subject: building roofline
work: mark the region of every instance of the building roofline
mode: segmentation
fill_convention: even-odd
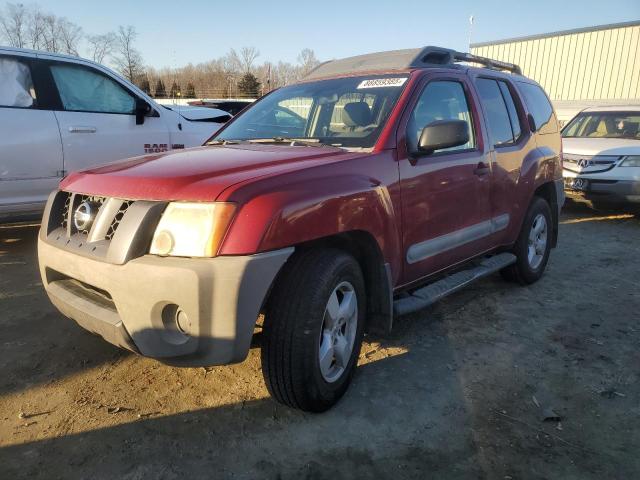
[[[640,26],[640,20],[636,20],[626,22],[607,24],[580,28],[532,35],[519,37],[515,37],[492,41],[473,43],[469,47],[475,48],[502,44],[527,41],[552,37],[569,35],[574,34],[592,32],[604,30],[615,29],[636,26]]]

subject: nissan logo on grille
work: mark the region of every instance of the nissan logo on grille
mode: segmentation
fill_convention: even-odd
[[[93,222],[95,215],[95,205],[88,201],[83,201],[77,208],[74,213],[73,217],[74,225],[77,230],[81,232],[89,230]]]

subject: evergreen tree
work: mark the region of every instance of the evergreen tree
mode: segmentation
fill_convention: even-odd
[[[171,88],[170,93],[170,98],[175,98],[179,96],[180,96],[181,90],[179,85],[174,81]]]
[[[166,98],[166,91],[165,86],[162,80],[163,79],[158,79],[155,89],[155,98]]]
[[[242,78],[238,84],[238,88],[240,92],[246,96],[251,97],[256,97],[259,95],[260,83],[256,77],[256,76],[249,72],[242,76]]]
[[[196,98],[195,88],[193,84],[194,83],[189,82],[184,96],[186,97],[184,98]]]

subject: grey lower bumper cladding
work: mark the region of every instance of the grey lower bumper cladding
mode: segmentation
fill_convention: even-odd
[[[640,202],[640,181],[627,180],[623,180],[612,182],[607,181],[589,180],[588,189],[584,193],[585,196],[595,199],[599,197],[609,197],[608,199],[612,201],[629,202]]]
[[[59,310],[88,330],[101,335],[111,343],[172,364],[187,366],[204,366],[240,362],[247,356],[257,316],[273,280],[282,266],[293,252],[293,248],[246,256],[224,256],[208,259],[143,256],[121,265],[112,264],[78,255],[50,245],[41,236],[38,241],[39,263],[44,286],[50,298]],[[189,320],[186,333],[179,332],[163,313],[168,306],[177,306]]]

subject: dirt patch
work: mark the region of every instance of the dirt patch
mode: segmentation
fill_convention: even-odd
[[[355,380],[344,400],[327,414],[311,415],[287,409],[269,399],[261,377],[257,337],[248,359],[240,365],[202,369],[177,369],[118,350],[57,314],[42,291],[35,255],[36,227],[0,228],[0,477],[5,478],[216,478],[330,479],[351,478],[640,478],[640,298],[640,221],[629,215],[595,211],[571,202],[562,215],[559,248],[553,251],[546,276],[534,286],[522,287],[503,282],[497,274],[419,313],[396,319],[396,328],[388,338],[366,338]]]

